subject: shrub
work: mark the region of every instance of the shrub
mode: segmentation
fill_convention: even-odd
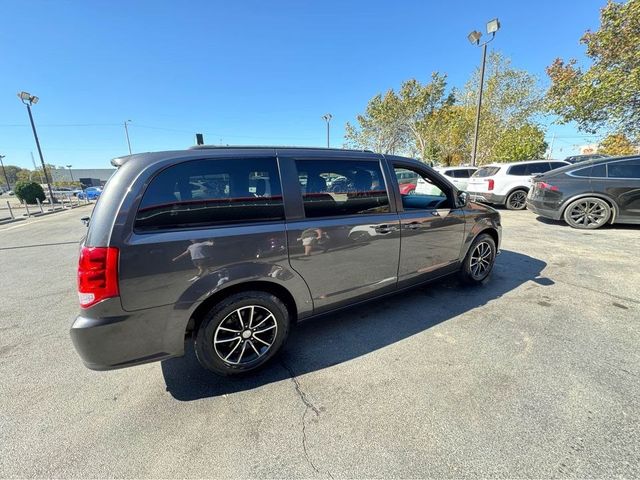
[[[22,181],[18,181],[15,186],[14,191],[17,198],[21,201],[25,201],[29,204],[35,204],[37,198],[42,202],[46,199],[45,194],[43,189],[40,184],[34,182]]]

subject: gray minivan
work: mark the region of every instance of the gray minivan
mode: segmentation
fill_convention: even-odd
[[[472,203],[444,177],[417,160],[365,151],[283,147],[199,147],[180,151],[138,154],[112,160],[118,169],[107,184],[92,214],[87,235],[81,246],[78,273],[78,289],[81,311],[71,327],[72,342],[88,368],[99,370],[114,369],[183,355],[186,341],[194,341],[197,358],[204,367],[223,376],[250,371],[264,364],[280,350],[292,324],[455,273],[471,284],[482,283],[490,274],[499,248],[501,232],[500,215],[492,208]],[[398,177],[414,174],[423,187],[411,195],[400,195]]]

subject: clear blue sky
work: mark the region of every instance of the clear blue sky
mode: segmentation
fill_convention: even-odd
[[[344,124],[364,109],[369,98],[411,77],[426,80],[433,71],[448,73],[450,86],[462,86],[480,61],[480,49],[471,46],[465,36],[473,29],[484,31],[485,21],[498,16],[503,26],[492,46],[510,56],[515,66],[529,70],[545,80],[544,68],[557,57],[584,59],[584,49],[578,41],[585,29],[598,27],[599,10],[606,0],[542,1],[348,1],[344,0],[232,1],[0,1],[0,154],[6,154],[5,163],[30,167],[30,150],[37,154],[24,107],[15,94],[22,89],[41,97],[34,110],[46,162],[57,165],[72,164],[77,167],[106,167],[111,158],[128,152],[122,122],[131,118],[130,134],[134,152],[180,148],[194,144],[193,133],[204,132],[207,143],[324,145],[325,129],[321,114],[332,112],[332,145],[341,146]],[[550,127],[559,135],[553,155],[560,158],[588,139],[566,137],[579,134],[572,127]]]

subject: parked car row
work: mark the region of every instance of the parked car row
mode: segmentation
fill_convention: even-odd
[[[490,204],[502,205],[511,210],[522,210],[527,208],[540,216],[556,220],[563,220],[573,228],[594,229],[610,223],[640,223],[640,157],[609,157],[601,155],[592,155],[587,159],[570,158],[574,162],[546,160],[491,164],[480,167],[469,180],[467,189],[473,200]]]
[[[534,160],[530,161],[503,163],[497,163],[481,166],[469,180],[467,189],[471,195],[472,200],[504,206],[511,210],[521,210],[525,208],[527,195],[530,188],[530,180],[535,176],[563,166],[571,165],[565,161]]]

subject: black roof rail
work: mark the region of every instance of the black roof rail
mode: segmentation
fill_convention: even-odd
[[[220,145],[196,145],[188,148],[189,150],[226,149],[289,149],[312,150],[346,151],[349,152],[362,152],[375,153],[371,150],[365,149],[355,149],[337,148],[319,147],[297,146],[285,146],[263,145],[232,145],[228,146]]]

